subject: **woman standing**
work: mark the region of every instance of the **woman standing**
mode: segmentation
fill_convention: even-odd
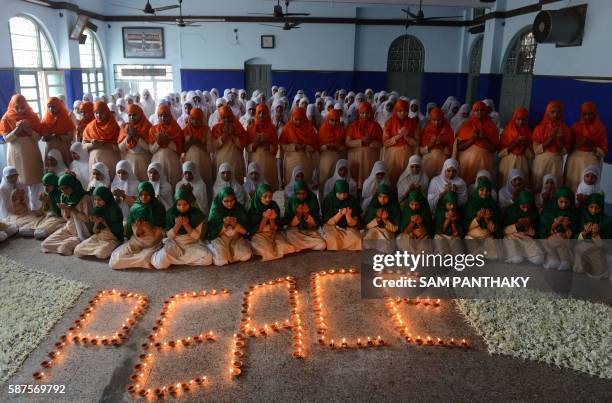
[[[420,132],[419,126],[416,120],[408,118],[409,107],[407,102],[401,99],[396,102],[392,117],[385,123],[383,139],[384,139],[384,160],[392,187],[395,188],[399,177],[404,170],[408,162],[409,157],[418,151]]]
[[[95,120],[94,111],[94,106],[93,102],[89,101],[83,101],[80,106],[79,109],[81,116],[81,118],[77,127],[76,136],[75,142],[82,142],[83,137],[83,133],[88,124],[94,120]]]
[[[283,177],[286,185],[291,178],[291,174],[294,168],[299,165],[303,168],[304,174],[304,179],[306,183],[312,183],[314,164],[313,166],[314,152],[317,146],[316,141],[316,135],[313,127],[306,117],[306,111],[302,108],[297,107],[291,111],[291,119],[283,128],[279,140],[284,157],[283,162]]]
[[[198,171],[198,175],[205,183],[208,190],[212,189],[213,178],[214,178],[210,155],[213,149],[212,140],[209,128],[206,124],[204,113],[200,108],[193,108],[190,112],[183,133],[185,141],[185,154],[183,160],[186,162],[190,161],[196,164]],[[207,211],[207,207],[200,207],[203,211]]]
[[[120,159],[119,149],[117,143],[119,136],[120,129],[116,121],[112,116],[106,103],[99,101],[95,103],[94,112],[95,119],[88,124],[83,133],[83,145],[85,149],[89,154],[89,168],[91,173],[93,165],[98,162],[102,162],[109,168],[111,177],[114,177],[116,164]]]
[[[7,144],[7,165],[15,167],[21,178],[22,182],[28,189],[28,195],[32,203],[31,208],[36,209],[41,186],[40,184],[43,173],[43,160],[38,146],[39,134],[41,130],[41,124],[37,115],[31,108],[23,95],[17,94],[11,98],[7,111],[0,121],[0,132],[4,137]]]
[[[266,182],[271,186],[273,192],[279,189],[276,157],[278,150],[278,140],[276,128],[271,119],[269,111],[265,104],[260,104],[256,106],[255,120],[248,125],[247,131],[249,142],[247,149],[249,162],[257,164],[261,169]]]
[[[420,146],[420,153],[422,156],[422,168],[426,176],[430,178],[438,174],[443,165],[445,160],[451,157],[453,151],[454,133],[452,129],[445,119],[442,110],[438,108],[434,108],[430,113],[430,117],[429,122],[422,132]]]
[[[359,116],[358,120],[350,125],[347,132],[346,141],[346,145],[348,148],[348,159],[350,167],[350,176],[356,179],[358,187],[361,190],[364,182],[369,175],[375,162],[379,160],[383,133],[379,124],[375,121],[372,106],[366,102],[362,102],[359,106]]]
[[[544,117],[541,122],[534,130],[532,137],[533,148],[535,155],[532,167],[532,178],[531,182],[534,188],[534,192],[539,192],[541,189],[542,179],[545,174],[551,174],[555,175],[556,183],[562,186],[563,176],[563,155],[567,153],[571,147],[571,134],[569,129],[563,119],[563,108],[561,103],[557,101],[551,101],[547,106]]]
[[[573,140],[573,150],[566,161],[565,172],[565,185],[575,192],[582,179],[581,174],[587,165],[594,165],[601,169],[603,157],[608,153],[608,145],[606,129],[602,123],[595,105],[593,102],[584,102],[581,107],[581,119],[571,127],[571,136]]]
[[[529,187],[529,159],[533,158],[533,154],[531,140],[532,134],[528,124],[528,118],[529,114],[526,108],[520,107],[515,110],[512,119],[504,129],[502,134],[499,155],[500,161],[498,169],[498,187],[503,186],[506,182],[507,177],[510,171],[514,169],[519,169],[526,180],[525,186]]]
[[[150,149],[152,154],[151,163],[161,163],[164,175],[173,188],[181,177],[181,168],[180,157],[184,149],[184,139],[182,131],[174,119],[171,109],[168,105],[162,104],[157,109],[158,123],[150,129],[150,135],[152,142]]]
[[[212,131],[213,146],[215,150],[214,164],[217,171],[223,163],[227,163],[231,165],[236,179],[239,183],[243,183],[246,171],[243,154],[243,150],[247,142],[247,136],[246,132],[240,123],[236,118],[230,106],[225,105],[220,108],[219,113],[221,122],[214,125]]]
[[[58,97],[52,97],[48,100],[46,113],[41,123],[41,140],[46,143],[45,154],[45,158],[50,149],[56,149],[60,151],[65,165],[69,165],[71,161],[70,146],[74,139],[76,128],[70,117],[69,112],[63,102]]]
[[[476,179],[476,175],[479,170],[485,169],[493,173],[493,154],[497,150],[499,142],[499,132],[497,127],[488,114],[488,108],[484,103],[479,101],[472,106],[472,117],[462,125],[457,135],[458,160],[460,167],[460,176],[468,183],[473,183]]]
[[[122,158],[130,164],[133,171],[139,181],[147,180],[147,168],[151,161],[151,155],[149,148],[154,140],[150,135],[150,130],[152,126],[144,114],[140,106],[133,104],[128,107],[128,123],[121,128],[120,134],[118,140],[119,148]]]
[[[342,158],[345,147],[345,133],[343,125],[340,120],[340,112],[335,109],[328,113],[326,120],[319,130],[317,136],[317,144],[319,148],[319,188],[322,192],[326,182],[332,175],[337,161]]]

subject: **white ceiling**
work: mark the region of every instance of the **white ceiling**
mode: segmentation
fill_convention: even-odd
[[[420,0],[290,0],[291,3],[315,3],[338,4],[342,3],[344,4],[369,5],[399,5],[403,6],[410,5],[418,5]],[[483,3],[479,0],[423,0],[423,6],[433,6],[456,7],[491,7],[492,3]],[[259,0],[263,2],[267,0]]]

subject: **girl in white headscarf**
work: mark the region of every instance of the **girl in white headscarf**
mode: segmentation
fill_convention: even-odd
[[[206,185],[200,176],[199,169],[196,163],[192,161],[187,161],[183,163],[182,168],[183,175],[181,181],[178,182],[175,188],[175,195],[181,188],[186,187],[190,189],[195,199],[199,209],[206,214],[209,208]]]
[[[397,186],[398,188],[398,199],[401,204],[412,190],[419,190],[426,198],[428,193],[429,180],[422,168],[422,158],[416,154],[411,156],[407,166],[399,178]]]
[[[102,162],[98,162],[92,165],[91,179],[86,189],[91,192],[94,189],[100,186],[110,187],[110,176],[108,167]]]
[[[461,105],[461,104],[457,99],[453,100],[449,103],[448,109],[445,113],[445,115],[446,121],[450,122],[453,117],[455,116],[459,109]]]
[[[383,104],[376,113],[376,120],[380,126],[384,129],[385,124],[393,114],[393,110],[395,101],[390,99]]]
[[[24,190],[27,198],[27,189],[23,183],[19,179],[17,169],[13,166],[4,166],[2,178],[0,185],[0,219],[5,220],[9,215],[14,213],[13,209],[12,196],[13,191],[18,190]]]
[[[469,119],[471,110],[470,104],[462,104],[457,113],[450,119],[450,124],[455,134],[458,132],[464,122]]]
[[[234,191],[237,201],[244,206],[246,202],[247,198],[246,193],[243,186],[236,181],[233,174],[233,169],[229,163],[222,163],[219,167],[216,180],[213,189],[213,198],[225,187],[230,186]]]
[[[321,126],[323,124],[324,120],[320,113],[319,112],[316,104],[309,104],[306,109],[306,114],[308,119],[314,127],[318,130]]]
[[[499,205],[502,210],[504,210],[515,202],[519,195],[519,194],[524,188],[525,179],[521,170],[514,168],[509,172],[506,184],[499,192]]]
[[[244,189],[247,195],[249,200],[253,195],[257,189],[258,186],[267,182],[262,174],[260,166],[256,162],[252,162],[248,164],[246,180],[244,185]]]
[[[51,172],[58,176],[58,177],[65,173],[66,170],[68,169],[64,163],[61,152],[57,149],[50,149],[47,154],[47,157],[45,163],[45,172]]]
[[[177,122],[181,128],[182,129],[184,129],[186,125],[189,118],[189,114],[191,110],[194,106],[193,105],[190,101],[186,101],[183,105],[182,113],[177,120]]]
[[[426,125],[429,123],[430,119],[430,113],[433,109],[437,107],[437,104],[434,102],[428,102],[426,106],[425,122],[423,123]]]
[[[75,100],[73,103],[73,108],[70,112],[70,117],[76,128],[77,127],[78,127],[79,122],[81,119],[80,106],[83,102],[80,100]]]
[[[459,164],[457,160],[451,159],[447,159],[445,162],[439,175],[431,179],[429,185],[427,198],[432,212],[435,211],[439,200],[441,200],[448,191],[453,191],[457,194],[459,207],[466,204],[468,197],[467,186],[464,180],[458,176],[459,168]]]
[[[294,195],[294,188],[295,182],[297,179],[304,180],[305,176],[303,167],[300,165],[296,165],[293,169],[290,181],[285,187],[284,190],[286,200]]]
[[[501,124],[500,120],[500,116],[498,112],[495,109],[495,105],[493,100],[491,99],[486,99],[482,102],[486,104],[490,111],[489,112],[489,116],[491,119],[496,125],[499,128]]]
[[[541,213],[548,202],[551,201],[557,189],[557,176],[553,174],[546,174],[542,179],[541,191],[535,195],[535,200],[536,206]]]
[[[145,116],[150,116],[154,114],[155,114],[156,106],[155,101],[152,97],[148,89],[144,89],[142,92],[142,96],[140,101],[140,105],[143,110]]]
[[[91,92],[88,92],[83,94],[82,101],[88,101],[93,103],[94,98]]]
[[[486,169],[478,170],[474,183],[469,185],[468,188],[468,196],[472,194],[476,189],[478,181],[481,178],[486,178],[493,183],[492,177],[491,173],[487,170]],[[491,190],[491,196],[494,200],[498,199],[497,195],[497,191],[493,188]]]
[[[226,100],[223,98],[217,98],[215,102],[215,106],[216,108],[214,112],[210,115],[208,122],[208,127],[212,128],[215,124],[220,123],[220,119],[219,112],[220,108],[226,104]]]
[[[117,100],[116,105],[117,110],[116,110],[115,114],[115,118],[118,124],[121,126],[125,123],[127,123],[129,118],[128,119],[127,112],[127,103],[125,99],[121,98]],[[109,103],[109,108],[112,111],[110,104]]]
[[[120,160],[116,166],[116,175],[112,182],[110,189],[114,197],[122,211],[124,221],[126,221],[128,217],[130,208],[137,198],[137,190],[139,182],[133,171],[129,162],[125,160]]]
[[[600,188],[600,170],[596,165],[590,164],[585,167],[582,172],[581,176],[582,180],[577,189],[575,197],[577,208],[584,204],[589,196],[594,193],[603,193]]]
[[[72,157],[72,161],[70,164],[69,171],[74,174],[81,184],[84,189],[87,189],[87,186],[90,180],[88,159],[89,159],[88,153],[83,147],[82,142],[76,142],[71,145],[70,150]]]
[[[372,199],[376,194],[377,191],[381,184],[390,184],[385,165],[383,161],[376,161],[373,166],[372,170],[368,178],[364,181],[362,190],[361,199],[361,205],[362,213],[366,211]]]
[[[421,113],[420,108],[420,100],[418,99],[412,99],[409,103],[409,107],[408,118],[411,119],[418,119],[420,128],[421,127],[423,127],[425,123],[425,116]]]
[[[155,195],[157,199],[161,202],[166,210],[170,209],[173,205],[173,195],[172,188],[169,182],[166,180],[163,169],[160,163],[156,162],[152,162],[148,167],[148,175],[149,181],[153,186],[155,191]]]
[[[239,120],[241,124],[244,128],[246,130],[249,124],[249,123],[254,122],[256,117],[255,114],[257,103],[253,100],[248,100],[246,103],[246,112]]]
[[[450,109],[451,105],[456,99],[454,96],[448,96],[441,108],[445,115],[446,116]]]
[[[3,176],[0,185],[0,206],[2,217],[0,223],[0,242],[13,235],[18,232],[23,236],[32,236],[38,223],[40,222],[42,217],[36,212],[30,210],[27,189],[23,183],[19,180],[17,170],[14,166],[8,166],[3,169]]]
[[[322,196],[324,197],[328,194],[333,191],[336,181],[341,180],[346,180],[349,185],[349,194],[357,198],[357,182],[350,176],[348,160],[344,159],[339,159],[336,163],[335,170],[333,176],[328,179],[325,183]]]

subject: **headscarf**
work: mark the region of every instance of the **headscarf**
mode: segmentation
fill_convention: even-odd
[[[214,124],[212,131],[212,135],[214,140],[220,139],[223,135],[225,124],[223,120],[224,118],[229,117],[231,120],[230,124],[234,129],[233,135],[237,138],[241,147],[245,147],[247,144],[247,136],[246,132],[244,128],[236,118],[234,113],[228,105],[223,105],[219,110],[219,123]]]
[[[13,166],[7,166],[3,168],[2,176],[2,180],[0,183],[0,218],[3,219],[10,214],[14,212],[12,201],[12,194],[14,190],[20,189],[24,191],[27,198],[27,189],[23,183],[18,179],[15,184],[11,184],[8,180],[8,176],[10,176],[18,173],[17,169]]]
[[[412,190],[408,195],[405,203],[401,208],[401,219],[399,227],[399,231],[402,233],[411,222],[411,218],[416,215],[421,216],[422,220],[421,224],[425,229],[430,239],[434,237],[434,227],[432,219],[431,211],[427,202],[427,201],[421,192]],[[412,210],[410,203],[415,201],[418,202],[420,206],[418,210]]]
[[[401,204],[408,195],[411,184],[419,185],[420,193],[425,196],[428,194],[429,179],[423,169],[422,164],[422,158],[416,154],[411,156],[407,165],[400,177],[399,177],[397,185],[398,191],[398,197]],[[420,173],[416,175],[411,172],[411,167],[416,165],[421,167]]]
[[[72,195],[67,195],[62,192],[60,199],[60,203],[67,204],[68,206],[75,207],[79,204],[81,200],[87,193],[83,188],[79,180],[74,176],[70,174],[64,174],[59,177],[58,186],[66,186],[72,189]]]
[[[131,238],[133,234],[132,225],[138,221],[143,220],[155,227],[164,227],[166,210],[162,204],[157,200],[153,186],[150,182],[141,182],[138,187],[138,198],[131,207],[129,213],[126,226],[126,237]],[[143,203],[140,199],[141,194],[145,191],[150,195],[150,201],[147,203]]]
[[[449,104],[448,109],[444,112],[444,116],[446,121],[449,121],[454,117],[455,113],[453,110],[455,108],[460,108],[461,103],[458,100],[454,99],[449,102]]]
[[[139,182],[137,178],[133,172],[131,165],[125,160],[120,160],[116,165],[116,174],[112,182],[110,189],[113,191],[117,189],[123,190],[127,196],[135,197],[137,194]],[[129,208],[126,202],[121,202],[120,206],[123,214],[126,219],[129,213]],[[122,180],[119,172],[120,170],[126,171],[128,175],[128,180]]]
[[[553,196],[556,191],[558,186],[556,176],[552,174],[547,174],[543,176],[542,181],[542,185],[540,195],[542,202],[544,202],[544,197],[543,197],[546,192],[546,183],[548,180],[552,180],[554,185],[553,190]],[[552,199],[552,196],[550,200],[549,198],[549,203]],[[543,207],[545,206],[540,206]]]
[[[172,188],[170,184],[166,179],[161,163],[157,162],[151,162],[147,169],[147,173],[151,170],[155,170],[159,175],[159,181],[151,181],[149,178],[149,181],[152,185],[156,196],[158,200],[162,203],[165,209],[169,209],[172,205],[173,195]]]
[[[46,171],[51,172],[55,174],[59,177],[60,175],[64,174],[67,169],[65,164],[61,153],[58,149],[52,148],[47,152],[47,158],[51,157],[56,161],[56,165],[54,167],[46,166]]]
[[[64,134],[71,133],[76,129],[69,112],[63,102],[58,97],[49,97],[47,104],[54,106],[57,111],[57,115],[55,115],[47,109],[44,117],[41,122],[41,132],[42,136],[50,134]]]
[[[437,206],[440,195],[444,192],[444,190],[447,185],[455,185],[457,188],[458,207],[462,206],[466,203],[468,198],[467,187],[465,181],[458,176],[459,168],[459,164],[457,160],[451,159],[447,159],[444,163],[439,175],[431,179],[428,189],[428,201],[431,209],[435,210]],[[445,173],[448,168],[453,168],[457,171],[457,175],[451,180],[445,177]]]
[[[453,203],[456,207],[456,211],[459,218],[455,222],[458,232],[458,236],[462,237],[464,233],[464,229],[461,215],[461,211],[459,207],[458,201],[458,197],[457,193],[450,191],[452,192],[447,192],[437,205],[434,216],[435,230],[436,234],[448,235],[452,235],[452,228],[450,225],[445,232],[444,230],[445,214],[447,213],[446,204]]]
[[[256,108],[255,120],[248,125],[247,130],[248,139],[250,144],[255,142],[258,134],[263,134],[263,141],[273,146],[269,153],[276,154],[278,147],[278,138],[275,126],[271,119],[268,107],[264,104],[259,104]],[[263,119],[259,119],[259,113],[264,113]]]
[[[122,243],[124,239],[123,214],[120,208],[117,204],[109,188],[104,186],[99,186],[93,192],[93,197],[99,196],[103,201],[104,199],[105,205],[101,207],[95,206],[95,201],[91,215],[95,217],[100,217],[104,218],[109,229],[116,238],[119,243]],[[94,229],[90,221],[90,230],[92,234]],[[98,224],[98,228],[103,229],[103,224]]]
[[[58,183],[59,179],[58,176],[53,173],[45,173],[42,178],[42,185],[48,185],[53,186],[53,190],[50,193],[43,189],[43,194],[49,199],[51,211],[57,216],[61,216],[61,210],[58,205],[60,203],[61,193],[59,189]]]
[[[358,220],[361,214],[360,204],[354,195],[350,194],[349,189],[350,189],[349,184],[345,179],[340,179],[335,181],[333,189],[324,197],[323,204],[323,223],[327,223],[329,219],[336,215],[338,211],[344,208],[352,208],[351,216]],[[348,224],[345,216],[343,216],[335,225],[341,228],[347,228]],[[339,200],[336,195],[338,193],[348,193],[348,197],[343,200]]]
[[[324,186],[324,190],[323,195],[325,196],[329,194],[334,188],[337,181],[342,180],[346,180],[349,187],[348,193],[354,197],[357,197],[357,183],[350,175],[349,162],[345,159],[339,159],[336,163],[335,170],[333,176],[329,178],[326,182]],[[339,172],[341,168],[346,168],[346,176],[341,176]]]
[[[170,141],[174,142],[176,147],[176,151],[180,156],[184,151],[184,139],[182,130],[174,118],[170,106],[163,104],[157,107],[158,123],[150,129],[150,136],[154,143],[161,133],[165,133]],[[159,118],[164,112],[168,117],[168,124],[162,124]]]
[[[586,102],[581,105],[581,119],[571,127],[571,132],[575,144],[579,138],[587,139],[595,147],[599,148],[604,154],[604,155],[608,153],[608,145],[606,128],[604,126],[601,120],[595,104],[592,102]],[[576,150],[589,152],[594,151],[591,146],[587,144],[584,144],[576,147]],[[593,121],[589,124],[582,115],[589,112],[593,114]]]
[[[193,194],[190,190],[181,188],[177,190],[174,196],[174,205],[166,212],[166,221],[165,228],[167,232],[174,227],[176,218],[181,217],[188,217],[190,226],[194,229],[204,222],[206,216],[194,203],[195,198]],[[180,212],[177,207],[177,202],[180,200],[185,200],[189,205],[189,209],[185,212]],[[185,228],[181,226],[178,234],[183,235],[187,234]]]
[[[531,149],[531,137],[532,135],[531,130],[527,124],[521,127],[517,127],[516,120],[519,118],[528,119],[529,113],[526,108],[520,107],[514,111],[512,119],[503,130],[500,147],[501,150],[507,149],[517,138],[521,137],[527,139],[523,147],[515,147],[507,152],[516,155],[522,155],[527,150]]]
[[[359,112],[359,118],[349,126],[346,134],[348,138],[353,140],[367,137],[372,141],[382,142],[383,133],[381,127],[374,119],[374,114],[372,106],[368,102],[363,102],[359,104],[358,114]],[[362,113],[367,113],[367,117],[364,119],[360,118]]]
[[[110,176],[108,167],[102,162],[97,162],[92,165],[91,175],[91,179],[87,187],[88,192],[93,188],[96,188],[101,186],[108,187],[110,186]],[[103,179],[100,181],[94,177],[94,171],[98,171],[103,175]]]
[[[537,208],[536,208],[533,194],[529,191],[523,190],[519,194],[516,200],[505,210],[503,222],[504,227],[516,224],[520,218],[530,217],[531,228],[538,229],[538,220],[539,216]],[[524,212],[520,207],[522,205],[528,205],[529,207],[528,211]],[[537,237],[537,233],[533,235]]]
[[[69,170],[74,173],[79,181],[83,187],[87,187],[90,180],[89,171],[89,156],[87,152],[83,147],[82,142],[74,142],[70,147],[70,151],[80,156],[78,160],[74,159],[71,161]]]
[[[588,223],[598,224],[599,228],[599,234],[601,239],[612,239],[612,221],[609,216],[604,213],[605,202],[603,194],[599,193],[592,193],[588,198],[585,204],[582,208],[581,215],[581,230]],[[588,206],[592,204],[598,204],[602,211],[596,215],[592,215],[588,210]],[[585,239],[592,239],[592,233],[589,233]]]
[[[576,191],[576,197],[580,194],[588,196],[594,193],[601,193],[600,182],[600,170],[596,165],[590,164],[585,167],[582,172],[581,177],[581,182],[578,187]],[[596,181],[594,185],[589,185],[585,183],[584,178],[585,174],[591,174],[597,177]]]
[[[383,183],[378,188],[374,197],[373,196],[368,206],[364,216],[364,222],[367,224],[376,218],[377,211],[381,209],[387,211],[388,215],[388,220],[395,225],[400,225],[401,211],[398,203],[390,185]],[[380,194],[384,194],[389,197],[389,201],[384,206],[379,202],[378,197]]]
[[[490,195],[486,198],[481,198],[479,194],[480,189],[485,188],[492,190],[491,180],[485,178],[480,178],[477,183],[476,191],[470,196],[464,210],[465,216],[465,228],[469,228],[471,223],[476,217],[479,210],[483,209],[490,210],[493,214],[491,219],[495,224],[495,232],[498,233],[500,229],[498,225],[500,217],[499,206]],[[486,228],[486,224],[484,220],[480,224],[481,228]]]
[[[142,92],[142,96],[140,100],[140,105],[142,108],[143,112],[146,117],[153,115],[155,112],[155,102],[152,97],[149,90],[145,88]],[[149,99],[145,99],[145,94],[149,95]]]
[[[469,119],[470,105],[468,104],[462,104],[457,113],[451,118],[450,123],[451,126],[453,130],[453,132],[457,133],[464,122]],[[463,114],[468,114],[468,116],[464,118]]]
[[[299,144],[312,146],[314,149],[316,146],[316,135],[311,123],[307,118],[305,109],[298,107],[291,110],[291,119],[283,128],[279,140],[280,144]],[[302,118],[303,122],[300,127],[295,126],[294,120]]]
[[[570,221],[569,229],[572,231],[572,237],[576,231],[577,224],[573,193],[568,187],[559,187],[550,201],[544,208],[540,217],[539,228],[539,235],[541,239],[547,239],[551,234],[553,221],[558,217],[568,217]],[[568,208],[561,210],[558,205],[558,200],[565,197],[568,201]],[[557,231],[562,231],[562,227],[558,226]]]
[[[99,111],[104,112],[105,117],[103,121],[99,122],[95,119],[88,124],[83,133],[83,140],[93,141],[94,140],[102,141],[108,143],[117,143],[118,135],[119,137],[120,128],[116,121],[113,117],[106,103],[102,101],[97,101],[94,107],[94,112]]]
[[[280,209],[277,203],[272,199],[268,205],[264,205],[261,201],[263,194],[267,192],[272,192],[272,189],[270,185],[266,183],[262,183],[258,185],[256,190],[249,202],[247,212],[247,216],[249,224],[249,228],[248,229],[251,236],[257,233],[260,224],[263,218],[263,213],[268,210],[271,209],[275,211],[277,216],[273,221],[276,223],[277,227],[280,227],[281,221],[281,216]]]
[[[286,202],[284,221],[288,225],[296,215],[297,207],[300,205],[307,205],[309,209],[309,214],[314,220],[318,227],[321,223],[321,220],[318,201],[316,196],[313,192],[309,190],[305,182],[301,180],[295,180],[294,193]],[[308,230],[310,229],[306,221],[303,220],[298,224],[297,229],[302,230]],[[302,190],[307,192],[307,197],[303,202],[297,198],[297,193]]]
[[[483,102],[479,101],[472,106],[472,113],[470,119],[465,121],[457,133],[457,139],[459,140],[466,141],[472,139],[474,131],[482,130],[483,136],[497,148],[499,141],[499,130],[495,124],[487,114],[480,121],[476,116],[475,112],[479,109],[486,108],[486,106]],[[474,144],[481,148],[485,148],[483,143],[478,139]]]
[[[490,99],[486,99],[482,102],[492,110],[488,113],[491,119],[495,124],[495,125],[499,127],[500,125],[500,118],[499,114],[495,109],[495,105],[493,99],[488,98]]]
[[[362,189],[361,202],[361,207],[362,211],[365,211],[369,205],[372,199],[381,185],[385,184],[389,185],[390,183],[384,162],[382,161],[376,161],[373,166],[372,170],[368,178],[364,181]],[[376,175],[380,173],[386,174],[382,180],[378,180]]]
[[[415,137],[419,126],[417,121],[413,119],[409,119],[406,114],[405,120],[400,120],[397,113],[402,110],[406,111],[407,114],[409,110],[409,103],[400,99],[395,104],[393,114],[389,120],[385,123],[384,130],[384,136],[392,137],[397,135],[401,128],[406,128],[411,136]],[[402,137],[397,141],[396,145],[407,145],[406,138]]]
[[[247,200],[246,193],[242,185],[237,182],[234,173],[232,166],[228,163],[222,163],[219,167],[216,180],[213,187],[213,195],[215,196],[222,190],[226,187],[231,187],[238,203],[244,205]],[[232,172],[232,177],[230,182],[223,181],[222,174],[225,172]]]
[[[265,179],[262,174],[260,166],[255,162],[250,162],[248,166],[247,171],[246,180],[244,186],[243,186],[246,193],[249,196],[256,191],[257,187],[261,184],[266,183]],[[250,174],[254,172],[259,173],[259,180],[256,182],[251,179]]]
[[[319,130],[317,136],[317,143],[319,147],[330,144],[338,144],[342,146],[345,144],[345,135],[344,128],[340,120],[340,113],[334,109],[328,113],[325,121]],[[330,122],[331,119],[336,119],[337,122],[335,126],[332,126]]]
[[[248,100],[246,103],[245,110],[246,110],[245,114],[240,117],[239,121],[245,130],[246,130],[248,126],[251,122],[255,120],[256,114],[252,114],[250,113],[250,109],[254,109],[257,107],[257,103],[253,100]]]
[[[37,114],[32,109],[27,102],[24,96],[20,94],[14,94],[11,98],[6,112],[0,121],[0,133],[5,134],[9,133],[15,129],[18,122],[21,121],[26,121],[32,130],[38,133],[41,132],[41,123]],[[23,114],[17,114],[16,109],[17,106],[21,106],[24,110]]]
[[[499,203],[502,210],[514,203],[514,197],[513,192],[512,181],[517,178],[521,178],[525,179],[523,174],[521,170],[514,168],[509,172],[505,186],[500,190],[499,195]]]
[[[152,126],[145,115],[141,107],[135,104],[130,104],[127,109],[129,114],[134,114],[138,116],[136,122],[132,122],[128,119],[125,125],[121,129],[119,137],[117,142],[120,144],[128,137],[127,131],[128,125],[134,128],[138,137],[144,140],[148,144],[153,144],[155,139],[151,137],[150,132]],[[126,145],[131,149],[137,146],[137,142],[129,143]]]
[[[81,131],[85,130],[89,123],[95,120],[94,111],[94,104],[89,101],[83,101],[78,109],[81,113],[81,119],[79,122],[78,127]]]
[[[226,186],[219,191],[214,197],[207,226],[206,238],[211,241],[219,236],[224,226],[224,218],[230,216],[236,218],[238,223],[246,229],[248,228],[246,212],[242,204],[238,202],[234,191],[231,186]],[[229,195],[233,196],[236,200],[232,209],[227,209],[223,204],[223,199]]]
[[[414,99],[410,100],[409,105],[408,118],[412,119],[416,119],[420,124],[423,120],[424,122],[425,117],[420,111],[420,101],[417,99]],[[415,105],[418,107],[416,112],[412,112],[412,106]]]
[[[192,108],[189,114],[185,128],[183,130],[183,134],[185,139],[189,137],[195,140],[199,141],[204,142],[209,129],[206,122],[204,118],[204,113],[201,109],[197,108]],[[201,124],[196,128],[192,123],[192,119],[198,120]]]
[[[304,170],[302,166],[301,165],[297,165],[293,168],[290,181],[287,186],[286,185],[284,189],[285,195],[286,200],[294,195],[294,189],[297,175],[302,174],[304,174]]]
[[[492,182],[492,177],[491,173],[487,170],[485,169],[481,169],[476,174],[474,183],[469,185],[468,188],[468,196],[475,192],[476,189],[478,184],[478,179],[481,178],[486,178],[490,181]],[[491,189],[491,197],[495,200],[499,199],[497,193],[495,189]]]
[[[548,104],[541,122],[536,127],[533,132],[532,139],[534,143],[543,144],[555,128],[559,130],[561,137],[562,135],[561,142],[562,147],[568,152],[571,148],[571,133],[568,127],[565,123],[562,116],[557,122],[552,120],[549,115],[550,111],[554,108],[558,108],[563,115],[563,106],[561,102],[557,101],[550,101]],[[551,141],[545,151],[556,153],[561,151],[556,141]]]
[[[178,193],[185,185],[189,184],[192,188],[191,192],[193,195],[198,208],[203,212],[208,211],[208,197],[205,182],[201,179],[197,163],[190,161],[183,162],[182,169],[183,175],[181,180],[177,184],[175,188],[175,198]],[[190,181],[187,181],[184,177],[184,172],[190,172],[194,178]]]
[[[432,149],[441,149],[446,155],[448,158],[452,153],[454,138],[454,132],[444,117],[442,110],[438,108],[434,108],[431,112],[429,122],[423,129],[421,133],[421,138],[420,147],[428,147],[432,139],[438,139],[441,144],[432,146]],[[442,119],[442,124],[440,127],[436,127],[433,122],[432,119]]]

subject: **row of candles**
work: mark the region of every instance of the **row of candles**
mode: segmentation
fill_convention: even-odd
[[[324,316],[325,307],[323,303],[321,279],[326,276],[343,275],[353,275],[358,274],[357,269],[353,268],[346,269],[342,268],[337,270],[333,269],[316,272],[311,273],[311,284],[313,309],[315,313],[317,335],[319,344],[333,349],[340,348],[363,348],[384,346],[388,343],[380,336],[367,336],[363,339],[358,337],[356,340],[349,340],[343,337],[338,340],[332,339],[328,341],[325,336],[328,332],[328,328],[325,322],[325,314]]]
[[[205,385],[208,379],[204,374],[188,380],[182,380],[172,384],[147,389],[143,385],[146,376],[152,369],[153,354],[149,350],[164,351],[197,345],[206,342],[215,342],[217,338],[213,331],[203,332],[197,335],[180,338],[174,340],[160,341],[165,332],[170,321],[170,314],[179,304],[194,301],[202,302],[205,297],[222,297],[230,295],[230,291],[224,288],[220,290],[214,289],[209,291],[205,290],[198,292],[186,292],[173,295],[163,302],[163,306],[158,319],[147,337],[149,341],[141,346],[146,351],[139,356],[140,362],[134,366],[134,372],[129,379],[133,382],[126,388],[130,394],[151,398],[155,397],[162,398],[168,395],[177,395],[182,392],[187,392],[196,387]]]
[[[127,339],[129,333],[138,320],[142,315],[147,306],[148,302],[147,298],[142,294],[126,291],[119,291],[115,289],[98,291],[92,300],[89,301],[88,305],[82,312],[65,334],[61,335],[59,340],[55,345],[56,350],[48,353],[49,360],[41,361],[41,367],[47,369],[57,363],[62,356],[62,352],[69,343],[77,343],[96,346],[105,345],[111,345],[118,346],[124,343]],[[119,330],[115,331],[112,335],[93,335],[89,333],[83,333],[85,326],[92,321],[97,306],[104,300],[116,298],[116,296],[125,300],[131,299],[135,299],[136,301],[134,306],[126,318],[122,323]],[[33,373],[33,378],[37,380],[42,380],[46,374],[43,370]]]
[[[413,336],[409,331],[409,329],[398,308],[401,303],[408,304],[414,304],[419,299],[412,300],[405,298],[398,298],[394,299],[387,297],[385,300],[385,304],[392,318],[396,330],[397,330],[407,343],[428,346],[455,347],[468,348],[469,346],[466,339],[456,340],[452,338],[445,340],[441,338],[428,335],[423,338],[419,335]],[[428,298],[425,300],[419,300],[426,305],[431,305],[435,307],[439,307],[441,303],[440,299],[432,300]]]

